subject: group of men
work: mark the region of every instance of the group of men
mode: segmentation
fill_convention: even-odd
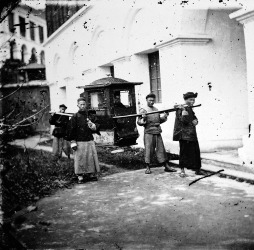
[[[188,92],[182,96],[185,101],[185,105],[175,105],[176,110],[175,123],[173,135],[173,141],[179,141],[180,149],[179,157],[180,155],[179,163],[181,170],[180,177],[186,177],[185,168],[194,170],[197,175],[201,174],[201,162],[199,145],[196,131],[196,127],[198,123],[198,120],[193,111],[192,107],[198,94],[192,92]],[[177,172],[174,168],[170,167],[161,134],[162,130],[160,124],[166,122],[168,115],[167,113],[161,114],[157,113],[146,115],[148,112],[159,111],[154,106],[156,96],[153,94],[148,94],[146,98],[147,105],[139,111],[143,116],[139,118],[137,122],[139,126],[144,126],[144,139],[145,151],[146,175],[151,173],[150,165],[151,167],[151,160],[155,152],[158,162],[164,166],[166,172]]]
[[[55,126],[53,133],[54,138],[53,141],[53,152],[55,161],[59,160],[62,154],[63,150],[69,158],[69,153],[72,149],[74,152],[74,171],[78,178],[78,183],[82,183],[88,180],[97,180],[100,172],[100,168],[96,149],[94,141],[93,134],[99,131],[100,126],[96,121],[96,117],[91,117],[88,112],[85,98],[81,97],[77,100],[77,104],[79,111],[72,116],[69,122],[68,116],[61,115],[57,115],[53,113],[50,119],[50,124]],[[64,104],[59,106],[61,113],[64,113],[67,108]],[[65,131],[64,135],[59,135],[55,132],[62,129]],[[68,151],[64,146],[65,144],[68,148]],[[68,118],[67,125],[65,122]],[[53,117],[58,117],[57,119]],[[60,108],[64,107],[64,109]]]
[[[70,158],[71,148],[74,153],[74,171],[78,178],[78,184],[88,180],[97,180],[100,169],[97,153],[93,137],[93,133],[98,133],[100,126],[95,117],[91,118],[88,112],[85,98],[82,97],[77,100],[77,104],[79,111],[73,115],[69,121],[68,116],[52,114],[50,120],[50,124],[55,126],[53,133],[53,151],[55,163],[61,159],[62,151]],[[179,141],[180,147],[180,160],[179,164],[181,169],[180,177],[186,177],[185,168],[194,169],[196,174],[200,174],[201,164],[199,145],[196,131],[196,127],[199,122],[192,109],[198,93],[189,92],[183,95],[185,101],[185,105],[175,105],[176,113],[173,137],[173,141]],[[166,172],[176,172],[176,170],[170,166],[161,134],[162,130],[160,124],[166,122],[168,117],[168,113],[160,114],[161,113],[150,114],[146,114],[158,110],[154,105],[156,97],[154,94],[148,94],[146,98],[147,105],[140,110],[142,117],[138,118],[137,124],[144,127],[144,135],[146,174],[151,174],[151,161],[155,153],[159,163],[164,166]],[[65,113],[67,107],[63,104],[59,106],[61,113]]]

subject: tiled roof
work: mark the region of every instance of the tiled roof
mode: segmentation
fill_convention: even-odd
[[[103,78],[96,80],[89,84],[84,86],[78,86],[77,88],[91,89],[92,88],[99,88],[106,87],[112,85],[119,85],[123,84],[132,85],[139,85],[143,83],[141,82],[130,82],[120,78],[108,77],[104,78]]]
[[[110,77],[105,77],[107,78],[103,78],[96,80],[89,84],[90,85],[99,85],[104,84],[102,85],[115,84],[124,83],[128,83],[128,81],[124,80],[125,79]]]

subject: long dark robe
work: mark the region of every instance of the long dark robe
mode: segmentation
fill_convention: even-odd
[[[200,150],[195,125],[192,124],[193,120],[197,120],[197,118],[191,107],[187,107],[186,110],[189,114],[184,116],[182,114],[182,110],[179,109],[176,113],[175,124],[174,129],[173,140],[175,141],[179,141],[180,151],[179,153],[180,159],[179,163],[181,168],[187,168],[195,170],[199,170],[201,167],[201,163]]]
[[[181,140],[179,141],[180,145],[180,157],[179,164],[181,168],[186,168],[195,170],[199,170],[201,167],[201,163],[200,150],[198,141],[193,141]]]

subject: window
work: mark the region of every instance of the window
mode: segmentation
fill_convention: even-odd
[[[12,13],[10,13],[8,17],[8,19],[9,31],[13,33],[15,29],[14,26],[14,14]]]
[[[25,18],[21,17],[20,17],[19,18],[20,31],[21,35],[25,37],[26,35],[26,28],[25,25],[26,27]]]
[[[26,62],[27,50],[26,46],[24,45],[22,45],[21,50],[21,59],[24,64]]]
[[[102,109],[104,104],[103,101],[104,103],[104,93],[102,92],[94,92],[90,94],[91,106],[92,109]]]
[[[160,70],[159,57],[159,53],[158,51],[153,53],[148,54],[149,64],[150,83],[151,93],[155,94],[156,96],[156,102],[159,103],[161,102],[161,87]]]
[[[41,51],[40,56],[40,58],[41,64],[45,65],[45,55],[44,51]]]
[[[35,30],[35,24],[34,23],[30,21],[30,34],[31,40],[33,40],[34,42],[35,38],[35,33],[34,28]]]
[[[114,93],[114,106],[117,107],[123,107],[124,104],[125,107],[129,107],[133,106],[132,101],[131,95],[129,91],[130,90],[119,90],[121,91],[115,90]]]
[[[40,43],[43,43],[44,41],[44,32],[43,34],[44,30],[43,32],[43,27],[41,26],[39,26],[39,35]]]
[[[15,40],[11,40],[13,41],[10,41],[10,59],[13,60],[14,58],[14,50],[16,47],[16,45]]]
[[[111,77],[114,77],[114,66],[110,66],[110,73]]]

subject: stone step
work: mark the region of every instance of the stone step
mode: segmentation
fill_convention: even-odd
[[[228,168],[224,166],[215,165],[204,163],[202,163],[202,170],[212,173],[218,172],[219,170],[224,169],[224,171],[218,174],[221,177],[235,179],[238,181],[242,182],[244,181],[249,183],[254,184],[254,173],[241,171],[240,169],[236,170]],[[175,165],[179,165],[179,160],[172,160],[171,163]]]
[[[240,158],[237,150],[222,150],[222,151],[207,153],[201,153],[202,162],[203,166],[205,164],[218,167],[225,168],[232,170],[239,171],[247,173],[251,173],[254,174],[254,165],[250,164],[245,164]]]
[[[254,174],[254,165],[253,167],[245,165],[246,164],[239,164],[227,162],[217,160],[209,159],[202,159],[202,164],[205,164],[220,167],[229,169],[237,171],[245,172],[246,173],[250,173]]]

